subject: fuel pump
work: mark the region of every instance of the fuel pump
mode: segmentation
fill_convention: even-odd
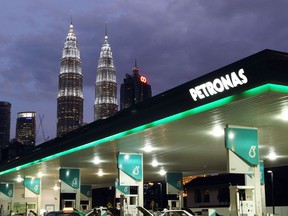
[[[136,195],[121,195],[120,198],[120,212],[121,216],[130,216],[137,215],[138,209],[137,210],[138,202],[138,196]]]
[[[255,188],[251,186],[231,186],[229,187],[230,191],[230,208],[231,216],[244,216],[242,215],[249,216],[253,216],[256,214],[255,201]]]
[[[177,210],[181,209],[180,204],[180,200],[168,200],[168,205],[171,210]]]

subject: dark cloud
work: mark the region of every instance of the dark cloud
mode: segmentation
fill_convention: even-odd
[[[79,45],[81,56],[84,81],[84,109],[86,122],[91,122],[93,118],[94,88],[96,71],[100,49],[104,41],[105,27],[105,22],[108,21],[108,34],[117,72],[118,89],[126,73],[130,73],[136,58],[140,69],[140,73],[146,76],[152,87],[153,95],[160,93],[247,56],[267,48],[283,51],[287,51],[286,43],[288,34],[286,26],[288,15],[286,11],[288,2],[280,1],[276,3],[268,0],[256,1],[249,1],[237,0],[232,2],[221,0],[217,1],[165,0],[149,1],[119,0],[114,1],[86,0],[81,1],[75,0],[48,1],[38,0],[17,0],[2,2],[0,10],[0,90],[1,100],[6,100],[12,102],[12,134],[15,129],[15,120],[17,111],[35,110],[39,115],[45,115],[44,122],[46,135],[51,137],[55,136],[56,126],[56,102],[60,61],[65,38],[69,30],[69,25],[72,19]]]

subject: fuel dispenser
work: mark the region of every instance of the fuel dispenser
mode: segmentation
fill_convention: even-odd
[[[10,215],[11,210],[12,210],[11,206],[12,202],[11,200],[2,200],[0,197],[0,215]]]
[[[230,208],[231,216],[244,216],[242,215],[248,216],[252,216],[256,215],[255,198],[255,188],[251,186],[231,186],[229,187],[230,191]]]
[[[62,208],[61,209],[65,208],[66,207],[76,208],[76,200],[74,199],[63,199],[61,200],[62,202]]]
[[[138,208],[137,210],[138,202],[138,195],[121,195],[120,198],[120,209],[121,215],[129,216],[133,216],[138,214]]]
[[[168,200],[168,206],[169,206],[171,210],[177,210],[181,209],[180,204],[180,200]]]
[[[26,207],[27,209],[26,214],[28,215],[30,211],[31,210],[36,213],[37,213],[37,203],[35,202],[28,202],[27,204],[26,202]]]
[[[80,211],[84,212],[88,210],[89,209],[90,209],[89,201],[87,200],[81,200],[80,203]]]

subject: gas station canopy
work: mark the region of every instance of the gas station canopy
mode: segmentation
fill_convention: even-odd
[[[91,185],[95,188],[113,186],[118,177],[117,156],[118,152],[129,153],[143,153],[144,181],[163,181],[165,177],[158,172],[182,172],[183,176],[216,174],[227,172],[227,154],[224,141],[224,129],[227,125],[231,125],[258,128],[260,160],[264,161],[265,167],[283,166],[288,164],[288,135],[287,131],[288,121],[288,54],[271,50],[264,50],[255,54],[153,97],[148,100],[126,109],[107,119],[95,121],[76,130],[34,147],[29,155],[25,155],[0,165],[0,182],[15,182],[15,186],[23,187],[21,183],[16,183],[17,177],[36,176],[40,171],[43,175],[42,180],[42,188],[52,189],[59,181],[59,168],[79,168],[81,175],[81,184]]]

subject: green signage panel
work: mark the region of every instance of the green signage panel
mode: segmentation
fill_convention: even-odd
[[[120,186],[120,185],[115,188],[125,195],[129,195],[130,193],[130,187],[128,186]]]
[[[74,189],[79,189],[80,187],[80,171],[79,169],[65,168],[61,168],[59,171],[60,176],[60,180],[64,182],[68,185]]]
[[[132,178],[138,181],[141,181],[143,177],[142,169],[142,154],[135,154],[119,153],[118,156],[118,169],[122,170],[125,173]]]
[[[91,197],[92,195],[92,189],[91,185],[81,185],[80,192],[87,197]]]
[[[0,192],[6,195],[7,197],[12,198],[13,198],[14,194],[13,185],[13,183],[0,183]]]
[[[181,191],[183,190],[183,182],[182,184],[183,174],[181,173],[167,173],[166,176],[166,182],[178,190]]]
[[[115,182],[115,186],[116,190],[120,190],[118,191],[125,195],[129,195],[130,193],[130,187],[128,186],[123,186],[119,185],[119,181],[117,179]]]
[[[229,128],[225,128],[225,144],[227,149],[229,149],[249,164],[254,165],[258,165],[259,163],[259,159],[258,138],[258,130],[256,129],[244,128],[233,128],[227,127]]]
[[[29,178],[25,177],[24,182],[24,187],[26,188],[35,194],[38,195],[40,194],[40,178]]]

